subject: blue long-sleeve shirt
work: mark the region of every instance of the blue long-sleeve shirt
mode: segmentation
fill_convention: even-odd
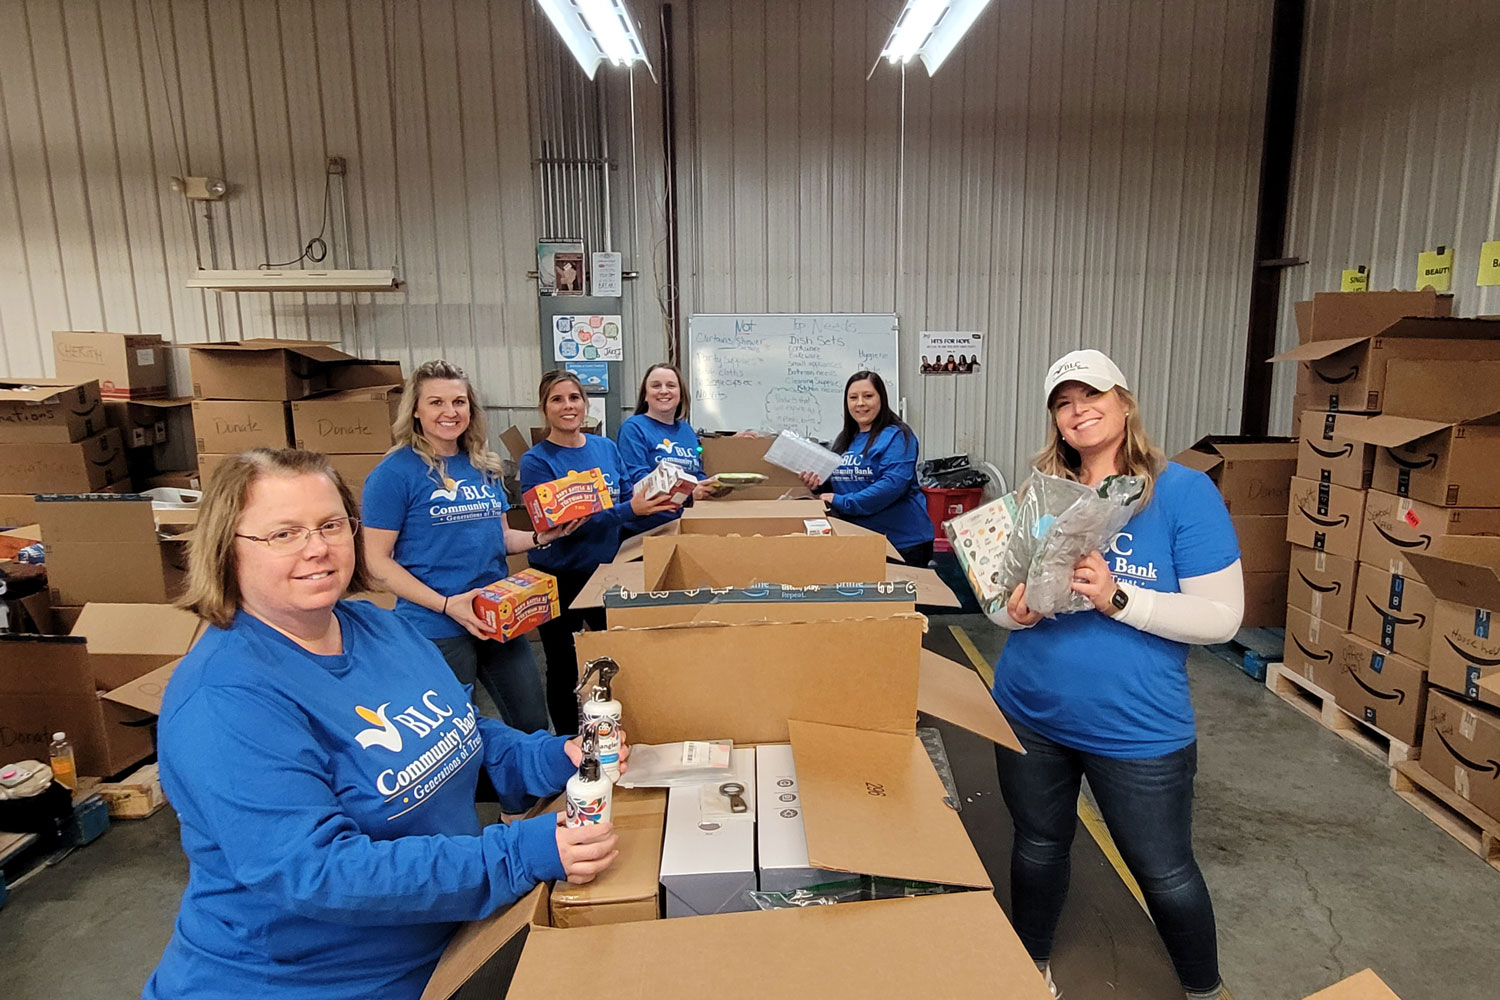
[[[227,629],[211,628],[179,666],[166,692],[159,724],[159,752],[163,787],[178,813],[190,875],[172,938],[142,997],[169,998],[417,998],[459,922],[483,917],[519,898],[539,881],[563,877],[552,816],[481,828],[472,803],[480,766],[487,770],[507,810],[523,810],[532,797],[555,794],[573,772],[560,737],[520,733],[478,713],[434,645],[396,616],[362,601],[337,605],[344,653],[316,656],[243,611]]]
[[[830,480],[833,496],[830,506],[837,516],[886,536],[897,549],[905,549],[933,540],[934,530],[922,495],[916,481],[917,439],[897,426],[890,426],[881,431],[867,449],[868,432],[861,432],[854,438]]]
[[[523,455],[520,464],[520,478],[523,491],[570,474],[597,468],[601,470],[614,501],[614,507],[591,516],[579,529],[544,548],[533,549],[527,554],[530,564],[547,572],[591,572],[602,563],[612,560],[617,553],[623,532],[637,532],[650,527],[649,519],[636,518],[630,506],[630,493],[623,488],[625,474],[616,442],[599,435],[586,434],[580,447],[565,447],[546,440],[535,445]]]
[[[669,426],[646,414],[636,414],[626,419],[620,427],[617,440],[625,481],[621,491],[627,496],[632,495],[636,484],[650,474],[661,462],[670,462],[681,467],[692,476],[702,479],[704,473],[699,440],[689,421],[679,420]],[[642,520],[638,530],[645,530],[681,517],[680,509],[662,513]]]

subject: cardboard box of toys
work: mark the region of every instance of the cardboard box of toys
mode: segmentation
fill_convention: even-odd
[[[281,340],[264,338],[233,342],[188,345],[194,396],[201,399],[297,400],[328,389],[346,389],[374,385],[393,385],[402,382],[399,364],[360,359],[332,347],[330,342]]]
[[[613,508],[614,501],[602,471],[598,468],[573,473],[551,482],[539,484],[523,494],[523,502],[537,530],[545,530]]]
[[[495,638],[504,641],[526,633],[561,614],[556,578],[535,569],[527,569],[489,585],[473,599],[473,608],[476,615],[496,632]]]
[[[384,453],[395,444],[392,431],[402,387],[391,385],[333,391],[290,403],[293,439],[297,448],[329,454],[357,454]]]
[[[192,402],[192,409],[196,449],[199,454],[233,454],[256,448],[284,449],[290,447],[292,438],[287,402],[277,400],[197,399]]]

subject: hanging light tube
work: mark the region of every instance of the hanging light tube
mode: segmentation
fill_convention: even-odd
[[[910,63],[913,58],[920,58],[931,76],[935,74],[990,0],[907,0],[880,55],[893,65]]]
[[[602,61],[626,67],[637,61],[645,63],[648,70],[654,74],[624,0],[537,0],[588,78],[593,80]]]

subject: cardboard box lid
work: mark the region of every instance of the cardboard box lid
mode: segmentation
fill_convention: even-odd
[[[230,353],[252,353],[279,350],[300,355],[314,361],[325,362],[356,361],[361,360],[331,346],[336,341],[298,341],[267,338],[256,338],[239,341],[179,345],[195,351]]]
[[[391,403],[400,396],[403,386],[390,384],[327,390],[290,403],[293,410],[305,405],[319,403],[372,402]]]
[[[1386,413],[1410,417],[1453,422],[1476,422],[1500,412],[1500,360],[1473,360],[1395,359],[1388,364],[1382,399]]]
[[[1343,351],[1369,342],[1373,337],[1354,337],[1315,341],[1301,344],[1297,347],[1280,353],[1269,358],[1269,362],[1311,362],[1321,360]]]
[[[1455,424],[1394,415],[1375,415],[1358,425],[1342,431],[1342,436],[1361,443],[1387,448],[1396,448],[1450,428]]]
[[[154,715],[160,715],[162,701],[168,682],[181,661],[180,657],[102,695],[104,699]]]
[[[1172,458],[1175,462],[1209,474],[1227,461],[1296,461],[1297,439],[1274,437],[1237,437],[1208,435],[1201,438],[1187,449]]]
[[[0,378],[0,403],[34,403],[38,404],[54,402],[62,393],[92,384],[95,385],[95,395],[97,395],[97,380],[89,380],[77,381],[39,378],[30,379]]]
[[[1360,972],[1311,995],[1304,1000],[1401,1000],[1370,968]]]
[[[90,603],[85,605],[70,634],[86,638],[89,652],[96,655],[148,655],[157,654],[179,657],[189,650],[201,631],[203,623],[193,612],[167,605],[139,604]]]
[[[1422,580],[1437,598],[1471,607],[1500,611],[1500,536],[1445,536],[1437,539],[1428,552],[1410,551],[1403,556],[1421,576]]]
[[[419,1000],[447,1000],[497,952],[516,935],[531,926],[542,928],[548,924],[549,900],[548,886],[543,882],[514,904],[483,920],[461,924],[440,958]]]
[[[608,972],[610,996],[615,1000],[751,1000],[811,991],[828,1000],[872,1000],[936,995],[973,1000],[1002,996],[1007,1000],[1048,1000],[1052,997],[991,892],[964,892],[945,895],[652,921],[533,933],[525,945],[509,996],[540,997],[558,993],[562,970],[576,969],[581,954]],[[840,969],[863,970],[863,974],[839,975]]]
[[[920,739],[916,737],[793,720],[788,723],[803,807],[809,861],[817,868],[979,888],[993,887],[956,811],[944,802],[945,790]]]

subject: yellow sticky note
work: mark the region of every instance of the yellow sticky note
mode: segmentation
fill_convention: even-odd
[[[1439,292],[1446,292],[1451,289],[1454,260],[1454,248],[1441,245],[1436,251],[1423,251],[1419,255],[1416,290],[1430,287]]]
[[[1353,269],[1343,269],[1341,277],[1341,291],[1348,292],[1362,292],[1368,290],[1369,280],[1368,268],[1363,265]]]
[[[1486,242],[1482,245],[1479,264],[1477,286],[1500,286],[1500,240]]]

